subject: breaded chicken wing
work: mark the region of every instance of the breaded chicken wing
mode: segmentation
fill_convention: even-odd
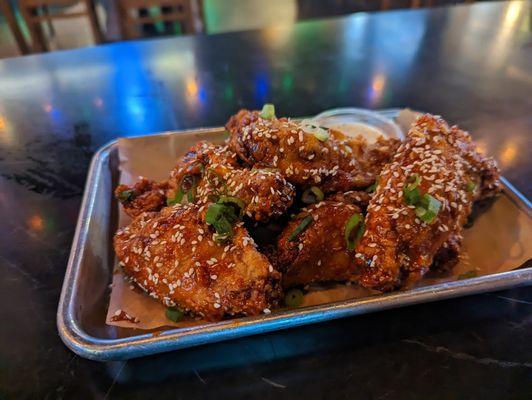
[[[361,204],[365,209],[365,202],[369,196],[364,192],[350,192],[345,194],[336,194],[330,198],[305,208],[288,224],[279,237],[276,257],[276,261],[280,270],[283,274],[283,287],[288,287],[318,282],[355,280],[358,274],[358,268],[354,255],[354,246],[348,248],[348,241],[354,245],[356,238],[356,230],[359,226],[351,226],[351,233],[349,222],[354,217],[363,222],[362,209],[356,204]]]
[[[493,160],[484,157],[477,152],[469,134],[455,127],[449,127],[443,119],[429,115],[419,117],[408,133],[406,141],[400,146],[392,162],[382,170],[376,192],[369,205],[365,223],[367,228],[357,247],[356,257],[362,269],[360,281],[365,287],[383,290],[388,290],[408,285],[420,279],[433,263],[435,255],[445,242],[455,248],[459,245],[462,228],[475,200],[493,195],[499,190],[499,174]]]
[[[174,197],[187,179],[195,181],[195,190],[199,203],[205,203],[219,196],[229,196],[238,198],[242,203],[243,213],[253,220],[265,222],[272,218],[280,217],[292,204],[295,193],[293,185],[289,183],[277,169],[249,169],[240,167],[236,161],[236,155],[225,146],[218,146],[204,142],[200,142],[191,149],[184,158],[171,173],[172,190],[168,192],[169,199]]]
[[[283,118],[262,118],[258,111],[241,110],[228,121],[226,128],[230,132],[229,147],[246,163],[257,168],[278,168],[290,183],[302,188],[317,185],[325,192],[346,191],[363,188],[372,184],[385,163],[390,160],[399,142],[394,139],[387,140],[381,137],[375,144],[368,145],[362,137],[356,139],[348,138],[338,131],[309,126],[301,122]]]
[[[191,203],[184,205],[179,204],[164,208],[158,213],[142,213],[128,226],[118,231],[114,239],[114,248],[121,266],[137,285],[167,306],[177,306],[194,315],[198,315],[209,320],[219,320],[228,315],[254,315],[270,312],[280,295],[279,283],[280,275],[262,254],[258,252],[253,241],[240,222],[234,228],[234,235],[229,243],[217,244],[213,239],[213,228],[204,222],[206,207]]]
[[[276,218],[283,214],[292,204],[295,194],[295,189],[283,176],[277,169],[257,169],[241,168],[236,159],[236,154],[232,152],[226,147],[203,142],[199,142],[190,149],[178,162],[176,167],[171,172],[168,180],[158,183],[143,178],[132,187],[125,185],[120,185],[115,191],[115,195],[122,203],[126,212],[133,217],[138,216],[143,212],[160,210],[165,206],[180,203],[194,202],[204,204],[222,196],[236,197],[242,203],[244,214],[256,221],[265,222],[272,218]]]

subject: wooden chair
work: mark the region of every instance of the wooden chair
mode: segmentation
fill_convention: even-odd
[[[42,28],[42,23],[47,23],[51,28],[53,19],[59,19],[83,17],[88,17],[94,41],[97,43],[103,42],[103,36],[97,18],[93,1],[91,0],[18,0],[20,11],[27,25],[32,41],[32,46],[34,51],[48,51],[49,47]],[[84,11],[72,13],[50,13],[50,7],[55,6],[72,6],[80,3],[84,3]]]
[[[195,33],[196,31],[194,20],[193,4],[193,0],[118,0],[119,15],[122,35],[123,39],[135,39],[145,36],[142,27],[150,26],[162,22],[166,24],[178,23],[182,33]],[[149,15],[149,10],[155,8],[159,10],[158,15]],[[201,18],[201,4],[200,2],[200,9],[199,18]]]
[[[5,17],[12,34],[18,46],[19,50],[21,54],[29,54],[29,47],[23,35],[17,22],[12,8],[8,0],[0,0],[0,11]]]

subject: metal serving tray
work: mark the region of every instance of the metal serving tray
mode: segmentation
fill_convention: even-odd
[[[57,324],[60,336],[66,345],[80,356],[96,360],[121,360],[257,334],[408,305],[521,286],[532,285],[532,267],[527,267],[528,262],[516,270],[468,279],[442,283],[376,296],[275,312],[269,315],[241,318],[183,328],[171,329],[161,332],[152,332],[113,327],[105,324],[110,282],[112,278],[114,256],[111,244],[117,221],[117,204],[113,199],[112,192],[118,181],[118,142],[114,141],[102,147],[94,156],[90,168],[57,313]],[[503,178],[504,194],[530,217],[531,213],[531,203]],[[186,132],[217,132],[224,128],[193,129]],[[399,110],[384,110],[383,114],[393,118]]]

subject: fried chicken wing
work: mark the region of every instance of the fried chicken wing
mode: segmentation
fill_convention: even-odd
[[[290,183],[303,188],[318,184],[324,192],[347,191],[366,187],[372,184],[385,163],[389,161],[399,143],[396,139],[388,139],[381,138],[374,144],[368,145],[362,137],[355,139],[349,138],[337,131],[314,127],[322,130],[321,135],[310,133],[305,124],[285,118],[262,118],[258,111],[241,110],[227,122],[226,128],[230,132],[229,147],[248,165],[260,168],[278,168]]]
[[[388,290],[408,285],[420,279],[428,270],[445,242],[454,252],[460,241],[462,228],[475,200],[493,195],[499,190],[499,174],[493,160],[484,157],[477,152],[469,134],[455,127],[449,127],[443,119],[429,115],[423,115],[417,120],[408,133],[406,141],[399,148],[392,162],[382,171],[375,195],[370,202],[366,219],[366,230],[357,247],[356,257],[362,269],[360,281],[366,287],[382,290]],[[442,249],[443,258],[449,258]]]
[[[346,237],[346,230],[348,222],[354,215],[359,215],[362,222],[362,209],[356,204],[362,204],[363,208],[369,196],[366,192],[351,192],[344,194],[337,194],[325,200],[304,209],[288,224],[279,237],[276,256],[276,260],[279,268],[283,273],[283,287],[288,287],[318,282],[355,280],[358,273],[358,269],[353,250],[348,248]],[[308,223],[302,232],[297,235],[293,234],[305,223]]]
[[[162,207],[166,206],[166,191],[168,188],[168,183],[164,182],[158,183],[142,177],[134,186],[120,185],[115,189],[115,196],[122,204],[125,212],[130,216],[134,218],[144,212],[159,211]]]
[[[244,214],[254,220],[264,222],[282,215],[292,204],[295,194],[295,189],[277,169],[255,169],[243,168],[238,164],[235,153],[231,152],[226,146],[220,146],[204,142],[200,142],[194,146],[178,161],[177,165],[171,172],[168,180],[158,183],[143,178],[132,187],[125,185],[119,185],[115,191],[115,195],[123,205],[126,213],[132,217],[136,217],[143,212],[160,211],[163,207],[177,203],[196,202],[204,204],[216,197],[229,196],[238,198],[244,205]]]
[[[121,266],[137,285],[167,306],[178,306],[192,314],[201,316],[209,320],[221,320],[224,316],[237,315],[254,315],[270,312],[280,295],[279,283],[280,275],[263,255],[257,251],[254,242],[240,222],[235,226],[232,241],[226,244],[217,244],[213,239],[213,228],[204,222],[206,207],[191,203],[184,205],[178,204],[171,207],[165,207],[160,212],[142,213],[128,226],[118,231],[114,239],[114,247]]]
[[[218,146],[204,142],[200,142],[190,150],[184,158],[171,173],[171,182],[172,189],[168,193],[169,198],[173,198],[187,179],[195,180],[197,186],[195,190],[198,197],[197,201],[204,203],[211,201],[213,197],[222,196],[230,196],[238,198],[243,204],[244,214],[256,221],[267,221],[271,218],[276,218],[283,214],[292,204],[295,193],[294,187],[275,169],[249,169],[240,167],[236,161],[236,155],[225,146]]]

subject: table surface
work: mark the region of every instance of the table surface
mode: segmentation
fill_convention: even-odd
[[[414,306],[124,362],[100,363],[81,359],[65,348],[57,334],[55,315],[89,162],[94,150],[115,137],[221,124],[240,107],[259,107],[266,101],[275,103],[279,113],[294,116],[311,115],[332,107],[351,106],[371,108],[408,107],[440,114],[470,131],[482,149],[496,157],[506,177],[531,198],[532,52],[530,2],[487,3],[446,8],[366,14],[305,22],[281,28],[248,32],[125,43],[0,61],[0,301],[0,398],[250,398],[451,399],[532,399],[532,289],[524,288]]]

